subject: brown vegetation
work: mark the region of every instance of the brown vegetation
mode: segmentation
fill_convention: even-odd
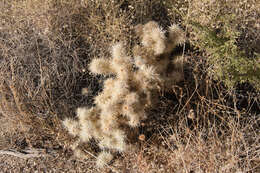
[[[259,36],[260,8],[254,0],[226,3],[220,0],[213,3],[209,1],[187,0],[183,1],[157,0],[117,0],[113,1],[89,0],[16,0],[12,1],[0,0],[0,118],[1,122],[0,133],[0,149],[17,148],[40,148],[56,150],[66,153],[76,139],[68,135],[61,123],[64,118],[76,116],[75,109],[84,106],[93,107],[93,99],[102,89],[104,77],[97,77],[90,74],[87,67],[91,60],[99,56],[106,57],[110,55],[109,47],[120,40],[128,43],[126,49],[131,55],[131,48],[139,42],[134,32],[134,26],[140,23],[144,24],[151,20],[157,21],[162,27],[166,28],[176,22],[185,30],[188,42],[182,47],[175,48],[174,53],[183,56],[188,65],[184,69],[184,81],[172,86],[169,91],[160,91],[158,107],[151,110],[147,113],[147,119],[140,123],[140,128],[129,128],[135,135],[129,138],[134,145],[127,152],[120,154],[102,171],[135,172],[258,172],[260,168],[260,137],[259,133],[260,109],[260,96],[253,86],[245,81],[230,90],[220,81],[215,79],[209,71],[208,52],[200,49],[199,45],[200,41],[190,24],[191,20],[216,30],[222,27],[224,23],[216,23],[220,17],[228,12],[236,14],[229,30],[241,33],[235,44],[250,58],[256,58],[255,54],[259,52]],[[80,146],[89,159],[76,161],[86,163],[85,171],[94,172],[98,170],[89,170],[87,166],[92,165],[98,151],[96,141],[92,141],[87,145]],[[62,159],[72,158],[71,154],[61,154]]]

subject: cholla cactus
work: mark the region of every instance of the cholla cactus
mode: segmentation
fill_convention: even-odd
[[[96,163],[97,167],[101,168],[103,167],[112,160],[113,157],[112,154],[109,153],[105,151],[102,151],[97,158],[97,159]]]
[[[105,80],[103,90],[94,100],[95,106],[89,109],[84,107],[77,109],[77,113],[78,121],[69,119],[64,120],[64,124],[73,136],[78,136],[82,142],[88,142],[91,138],[95,138],[99,143],[99,147],[104,151],[109,150],[122,152],[126,150],[127,146],[126,139],[126,133],[121,127],[125,125],[132,127],[137,127],[142,120],[146,118],[145,109],[153,105],[158,87],[170,88],[171,85],[182,80],[184,75],[181,72],[182,64],[179,58],[172,59],[171,54],[172,50],[179,44],[184,43],[184,33],[177,25],[173,25],[168,28],[168,38],[156,22],[152,21],[144,25],[136,25],[136,32],[141,40],[141,45],[134,46],[133,57],[127,55],[126,51],[122,43],[118,43],[113,46],[111,50],[112,58],[99,58],[93,59],[89,65],[89,69],[93,74],[100,75],[110,75],[114,76]],[[98,165],[103,165],[104,160],[111,160],[110,155],[101,153],[110,159],[99,159]],[[97,158],[104,158],[102,156]]]

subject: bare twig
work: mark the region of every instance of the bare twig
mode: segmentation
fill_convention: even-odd
[[[0,150],[0,155],[3,155],[4,154],[13,156],[25,159],[30,158],[40,157],[44,157],[49,156],[49,155],[54,153],[54,151],[48,151],[48,152],[44,149],[27,149],[18,151],[18,150],[9,149],[7,150]]]

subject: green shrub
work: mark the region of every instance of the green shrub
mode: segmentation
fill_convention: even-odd
[[[230,23],[233,17],[229,15],[219,19],[223,21],[223,26],[218,32],[211,29],[196,22],[191,22],[192,27],[196,33],[199,40],[199,42],[193,42],[200,50],[205,51],[208,56],[208,62],[210,66],[209,71],[211,75],[218,79],[223,80],[226,85],[230,88],[235,86],[238,83],[250,82],[256,89],[260,89],[260,65],[259,60],[260,56],[248,58],[244,52],[238,48],[237,44],[237,40],[239,36],[239,32],[233,30]]]
[[[184,1],[184,2],[176,0],[176,2],[167,4],[170,6],[172,14],[181,19],[186,28],[188,34],[189,40],[193,46],[199,48],[201,55],[206,58],[209,66],[208,73],[215,79],[222,80],[229,88],[233,87],[237,84],[247,82],[251,83],[256,89],[260,89],[260,79],[259,54],[259,43],[260,37],[259,26],[256,21],[259,16],[259,7],[255,0],[243,1],[237,1],[233,0],[229,1],[223,0],[214,1],[208,0],[194,0]]]

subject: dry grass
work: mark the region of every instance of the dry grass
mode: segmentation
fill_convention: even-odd
[[[257,131],[254,129],[260,121],[253,118],[248,124],[239,125],[232,119],[228,120],[230,121],[224,128],[226,130],[219,130],[219,126],[212,123],[209,128],[201,128],[201,127],[190,130],[190,127],[187,127],[185,118],[182,122],[167,129],[160,133],[166,133],[161,135],[161,143],[157,146],[150,142],[143,144],[141,151],[136,155],[136,162],[131,163],[136,165],[139,172],[197,172],[195,173],[204,172],[255,172],[259,171],[259,136],[256,135]]]
[[[191,31],[187,21],[191,19],[197,20],[208,26],[217,27],[217,17],[220,13],[217,9],[225,10],[237,15],[233,24],[242,34],[238,42],[239,46],[246,51],[249,56],[259,52],[259,30],[260,8],[255,1],[235,3],[228,2],[225,6],[218,1],[221,8],[216,8],[216,4],[194,0],[185,1],[131,0],[102,1],[98,0],[74,0],[70,1],[56,0],[16,0],[12,1],[0,0],[0,109],[1,129],[0,148],[25,147],[52,148],[57,145],[66,149],[73,139],[65,133],[60,121],[66,117],[74,117],[76,108],[82,106],[92,106],[93,98],[102,88],[102,77],[97,78],[89,74],[87,66],[91,59],[98,56],[109,56],[108,47],[120,40],[129,43],[128,51],[137,42],[136,37],[133,33],[133,26],[139,23],[155,20],[165,27],[172,23],[182,23],[182,27],[186,30],[188,39],[196,41],[196,36]],[[188,65],[184,68],[185,76],[185,81],[173,87],[171,92],[166,93],[162,91],[158,108],[149,111],[149,117],[137,131],[145,136],[145,140],[138,140],[138,136],[132,137],[130,141],[133,145],[132,150],[117,157],[105,171],[114,170],[120,172],[170,172],[258,172],[260,168],[260,141],[259,137],[260,95],[248,84],[239,85],[234,91],[228,91],[221,82],[215,81],[208,75],[207,56],[195,49],[192,43],[185,45],[185,56]],[[87,146],[82,146],[88,155],[89,150],[96,151],[95,141]],[[82,88],[85,88],[86,95],[82,96]],[[176,53],[183,53],[182,46]],[[95,156],[90,155],[89,163]]]

